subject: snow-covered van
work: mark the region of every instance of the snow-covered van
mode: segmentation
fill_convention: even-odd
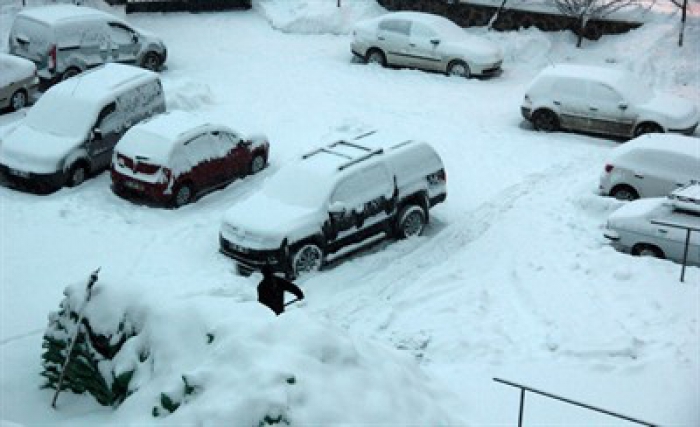
[[[17,15],[12,24],[9,37],[9,52],[21,56],[34,62],[37,66],[39,77],[43,80],[51,83],[74,76],[87,69],[108,62],[115,62],[136,64],[156,72],[165,61],[167,52],[164,43],[157,37],[144,31],[133,27],[117,17],[93,8],[70,5],[51,5],[24,9]]]
[[[681,135],[669,134],[651,134],[641,136],[613,149],[605,165],[600,178],[599,190],[602,195],[614,197],[621,200],[633,200],[638,198],[657,197],[666,196],[674,190],[693,181],[700,181],[700,139]]]
[[[203,117],[183,111],[174,111],[158,115],[135,126],[126,133],[115,147],[111,170],[112,188],[115,193],[125,197],[151,200],[163,204],[179,207],[193,200],[196,196],[227,185],[236,179],[259,172],[266,166],[269,153],[269,142],[265,136],[247,137],[224,125],[212,123]]]
[[[133,66],[117,64],[106,64],[50,88],[29,111],[25,119],[0,142],[0,176],[11,185],[34,189],[40,192],[50,192],[65,185],[78,186],[86,177],[109,167],[114,147],[119,139],[129,128],[142,120],[165,111],[165,100],[160,80],[156,73]]]
[[[558,64],[546,68],[535,78],[526,92],[521,108],[522,116],[532,123],[535,129],[549,132],[561,129],[588,132],[628,138],[648,133],[675,132],[692,135],[700,122],[700,113],[693,103],[683,98],[659,92],[642,82],[641,78],[621,69],[588,65]]]
[[[248,274],[266,264],[291,277],[321,268],[325,261],[356,249],[359,244],[374,240],[382,235],[403,238],[420,234],[429,220],[428,210],[446,199],[446,175],[442,161],[434,149],[425,142],[397,138],[377,133],[368,133],[357,138],[338,141],[311,151],[273,175],[257,193],[231,207],[224,216],[220,232],[220,252],[237,260],[239,273]]]

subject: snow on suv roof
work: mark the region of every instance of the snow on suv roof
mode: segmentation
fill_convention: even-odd
[[[40,7],[32,8],[21,11],[18,15],[30,18],[44,23],[51,24],[67,21],[78,20],[88,16],[109,16],[110,18],[119,19],[101,11],[88,7],[84,7],[72,5],[50,5]]]
[[[114,63],[109,63],[85,72],[52,87],[47,91],[56,95],[85,100],[88,103],[101,105],[109,99],[114,97],[115,93],[135,87],[157,76],[155,73],[139,67]]]
[[[317,174],[321,174],[328,177],[337,175],[338,173],[374,156],[383,155],[386,151],[400,148],[415,141],[398,138],[372,132],[368,132],[357,137],[340,140],[320,147],[303,155],[302,160],[295,166],[300,170],[308,171]]]

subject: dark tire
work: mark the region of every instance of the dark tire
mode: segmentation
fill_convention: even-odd
[[[636,244],[632,249],[631,254],[637,256],[650,256],[661,259],[665,259],[665,255],[661,249],[653,245],[645,244]]]
[[[323,251],[319,245],[312,243],[305,243],[297,250],[296,250],[292,256],[291,261],[292,270],[295,277],[308,273],[318,271],[322,267],[324,260],[324,255]]]
[[[534,112],[532,116],[532,123],[534,128],[539,131],[549,132],[553,132],[559,130],[560,126],[559,120],[557,116],[554,112],[550,110],[542,109]]]
[[[643,122],[636,126],[634,130],[634,138],[645,134],[658,133],[664,133],[663,128],[659,125],[655,123],[651,122]]]
[[[380,49],[376,48],[372,48],[367,51],[365,58],[365,62],[369,64],[377,64],[383,67],[387,65],[386,57],[384,53]]]
[[[66,185],[70,187],[75,187],[83,183],[87,179],[89,171],[87,165],[82,162],[78,162],[70,168],[68,177]]]
[[[639,198],[639,194],[635,189],[630,186],[626,185],[618,185],[613,188],[610,192],[610,196],[615,198],[618,200],[626,201],[630,201],[635,200]]]
[[[67,69],[66,69],[62,75],[61,76],[61,81],[64,81],[68,79],[76,76],[80,74],[81,70],[75,67],[71,67]]]
[[[184,183],[177,186],[173,194],[171,203],[174,208],[178,208],[183,206],[189,203],[193,200],[194,192],[192,185],[188,183]]]
[[[471,74],[469,66],[463,61],[459,60],[454,61],[450,62],[447,68],[447,76],[454,76],[464,78],[471,78]]]
[[[427,222],[427,216],[425,211],[421,206],[415,205],[408,205],[401,209],[397,217],[396,230],[396,237],[403,239],[415,236],[420,235],[424,229]]]
[[[17,111],[27,106],[29,101],[27,92],[23,89],[19,89],[13,93],[10,99],[10,111]]]
[[[266,161],[264,157],[264,156],[257,154],[259,155],[254,155],[250,163],[249,168],[249,174],[253,175],[259,172],[263,169],[264,169],[266,165]]]
[[[151,71],[155,72],[159,71],[162,65],[162,57],[158,54],[154,52],[149,52],[144,55],[141,61],[141,67]]]

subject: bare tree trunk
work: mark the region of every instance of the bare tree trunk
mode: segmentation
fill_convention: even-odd
[[[577,36],[577,42],[576,47],[579,48],[582,46],[582,42],[583,36],[587,22],[587,21],[582,14],[579,18],[579,28]]]
[[[500,6],[497,10],[495,14],[492,18],[488,26],[488,30],[492,30],[493,25],[497,20],[505,6],[508,0],[503,0]]]

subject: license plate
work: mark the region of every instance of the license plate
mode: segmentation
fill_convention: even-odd
[[[135,190],[143,190],[143,188],[144,188],[142,184],[134,181],[125,181],[124,185],[129,188]]]
[[[10,174],[20,177],[25,178],[29,178],[29,172],[13,169],[9,169]]]

